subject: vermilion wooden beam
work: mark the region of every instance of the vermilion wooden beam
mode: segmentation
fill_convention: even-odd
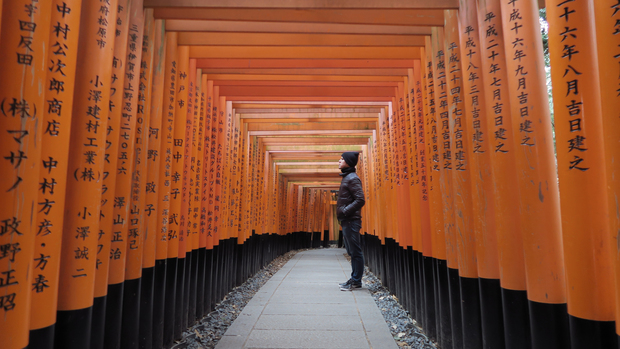
[[[243,121],[250,124],[261,123],[286,123],[290,122],[301,123],[326,122],[338,122],[339,120],[338,118],[306,118],[292,117],[290,118],[271,118],[249,119],[244,119]],[[364,122],[376,122],[377,117],[360,118],[356,117],[343,117],[339,121],[355,122],[361,123]]]
[[[225,86],[299,86],[316,86],[345,87],[350,87],[354,86],[361,87],[397,87],[398,81],[388,82],[348,81],[257,81],[237,80],[229,81],[215,80],[213,85],[222,87]]]
[[[459,5],[457,0],[435,0],[431,1],[425,0],[321,0],[294,0],[284,1],[262,0],[212,0],[208,1],[200,0],[144,0],[144,7],[197,7],[220,8],[282,8],[305,9],[322,9],[326,8],[333,9],[368,8],[379,9],[458,9]]]
[[[251,32],[274,33],[321,33],[344,34],[390,34],[413,35],[431,35],[431,27],[403,26],[375,25],[371,26],[356,24],[303,23],[287,22],[250,22],[240,21],[176,20],[166,20],[166,31],[199,31],[222,32]]]
[[[279,131],[297,131],[302,133],[300,134],[312,134],[312,132],[323,131],[339,131],[340,134],[351,134],[352,131],[357,130],[370,132],[376,128],[377,122],[331,122],[325,123],[321,122],[307,123],[295,123],[288,121],[289,122],[269,123],[248,123],[247,125],[249,132],[256,131],[272,132]]]
[[[257,114],[274,113],[272,114],[297,112],[314,113],[381,113],[381,108],[370,106],[363,107],[363,106],[356,107],[336,106],[315,107],[308,105],[284,105],[282,104],[278,105],[266,104],[262,105],[258,104],[248,104],[241,103],[233,105],[235,112],[239,114],[248,114],[252,113]]]
[[[220,94],[228,97],[233,96],[280,96],[291,97],[322,96],[345,97],[387,97],[394,96],[394,89],[391,87],[375,87],[353,86],[346,87],[324,86],[220,86]]]
[[[365,112],[347,112],[343,113],[335,112],[331,112],[309,113],[304,110],[299,110],[295,112],[283,113],[236,113],[243,121],[248,122],[253,119],[266,119],[270,118],[275,119],[290,119],[294,118],[305,119],[312,119],[310,120],[319,119],[323,120],[332,119],[348,119],[346,120],[355,119],[363,119],[367,118],[375,120],[379,115],[379,113]]]
[[[369,101],[380,102],[391,102],[392,97],[317,97],[313,96],[307,97],[290,97],[282,96],[278,97],[260,96],[231,96],[227,97],[227,101],[235,102],[238,101],[245,101],[243,102],[252,101],[256,102],[261,101],[277,101],[281,102],[288,101],[339,101],[343,102],[354,101],[365,102]]]
[[[354,76],[356,75],[284,75],[272,74],[268,75],[252,74],[242,74],[240,70],[239,73],[229,74],[209,74],[209,78],[215,81],[241,81],[245,80],[262,81],[367,81],[390,81],[401,82],[404,76],[398,75],[385,76],[377,75],[376,76],[362,75]]]
[[[267,68],[276,69],[305,67],[306,68],[380,68],[384,69],[389,68],[393,68],[412,69],[415,60],[409,59],[366,59],[362,60],[358,59],[322,59],[318,60],[314,59],[197,59],[197,67],[204,69],[241,69],[263,69]],[[180,37],[184,33],[179,33]]]
[[[351,69],[345,68],[308,68],[303,66],[299,66],[295,68],[287,68],[281,69],[277,68],[261,69],[245,68],[247,69],[217,69],[211,68],[202,70],[207,74],[212,74],[217,75],[224,74],[265,75],[307,75],[309,80],[322,79],[320,78],[314,78],[314,76],[330,75],[335,76],[397,76],[400,83],[404,77],[407,76],[407,69],[403,68],[388,68],[384,69],[378,68],[355,68]],[[243,80],[264,80],[247,77]],[[214,77],[208,76],[210,80],[218,80]],[[364,82],[369,80],[360,80]]]
[[[335,59],[419,59],[421,56],[419,47],[395,47],[385,46],[369,47],[328,47],[324,46],[306,47],[253,46],[235,47],[237,46],[212,46],[190,46],[190,58],[264,58]]]
[[[156,8],[154,12],[155,18],[162,19],[222,20],[274,22],[332,23],[377,25],[375,24],[414,26],[443,26],[444,20],[443,11],[435,9],[343,9],[336,10],[330,9],[288,9],[242,8],[169,7],[165,8]]]
[[[379,35],[357,34],[318,34],[296,33],[243,33],[237,32],[233,33],[229,32],[224,33],[218,32],[181,32],[179,35],[179,45],[214,45],[237,46],[255,46],[259,45],[274,46],[420,46],[424,46],[425,35]]]

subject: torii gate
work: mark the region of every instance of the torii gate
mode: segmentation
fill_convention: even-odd
[[[161,347],[172,343],[187,325],[206,314],[225,293],[275,256],[323,236],[336,239],[331,193],[339,184],[335,163],[343,151],[361,151],[359,170],[368,198],[363,221],[369,264],[442,348],[608,348],[618,346],[618,283],[619,181],[620,125],[619,110],[620,4],[617,0],[355,0],[329,1],[210,0],[0,0],[0,135],[0,314],[0,343],[3,348]],[[546,5],[554,105],[551,118],[538,10]]]

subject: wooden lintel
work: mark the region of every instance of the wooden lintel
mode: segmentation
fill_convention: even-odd
[[[296,33],[242,33],[194,32],[180,32],[178,38],[178,45],[211,45],[234,46],[415,46],[422,47],[425,43],[425,36],[421,35],[379,35],[357,34],[318,34]]]
[[[341,102],[391,102],[393,97],[317,97],[313,96],[299,97],[280,96],[276,97],[272,96],[226,96],[228,102],[258,102],[262,101],[269,102],[285,102],[287,101],[298,102],[302,101],[307,102],[315,101],[324,102],[328,101]]]
[[[220,96],[263,96],[286,97],[305,97],[309,96],[320,97],[324,96],[329,97],[391,97],[395,95],[394,87],[365,87],[351,86],[347,87],[321,86],[220,86]]]
[[[379,68],[383,69],[392,68],[410,69],[414,66],[415,60],[403,59],[367,59],[363,60],[355,59],[322,59],[318,60],[314,59],[196,59],[197,68],[208,69],[273,69],[296,68],[302,67],[309,68],[348,68],[346,69],[356,68],[360,69]]]
[[[384,9],[459,9],[459,4],[458,0],[435,0],[431,1],[425,0],[340,0],[336,1],[332,0],[292,0],[284,1],[262,0],[211,0],[207,1],[201,0],[144,0],[144,7],[188,7],[229,8],[281,8],[304,9],[357,9],[361,8]]]
[[[156,8],[153,15],[157,19],[180,19],[203,20],[226,20],[260,22],[291,22],[314,23],[330,23],[351,24],[421,26],[443,26],[444,22],[443,10],[433,9],[299,9],[233,8],[183,7],[168,7],[164,8]]]
[[[291,59],[295,58],[306,59],[420,59],[421,55],[419,47],[392,47],[388,46],[366,47],[339,47],[317,46],[291,46],[287,47],[273,46],[214,46],[190,46],[190,58],[284,58]]]
[[[407,26],[375,25],[371,26],[360,24],[306,23],[282,22],[254,22],[236,21],[184,20],[166,20],[165,26],[167,31],[173,31],[182,32],[187,31],[194,32],[198,31],[217,32],[248,32],[271,33],[320,33],[343,34],[373,34],[396,35],[431,35],[431,27]]]

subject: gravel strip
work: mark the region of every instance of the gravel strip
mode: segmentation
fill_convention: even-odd
[[[175,342],[171,349],[199,349],[197,348],[213,349],[217,344],[229,327],[260,288],[297,253],[305,250],[296,250],[287,253],[275,259],[268,265],[259,271],[240,286],[236,287],[224,297],[222,301],[216,305],[215,310],[210,313],[191,327],[183,332],[181,340]]]
[[[295,250],[287,253],[277,258],[238,287],[234,288],[221,302],[216,305],[216,309],[187,330],[183,332],[181,340],[175,342],[171,349],[213,349],[229,327],[260,288],[297,253],[305,250]],[[437,344],[428,338],[404,308],[398,303],[398,299],[387,290],[376,276],[366,267],[363,278],[364,285],[368,288],[383,316],[397,344],[401,348],[438,349]]]
[[[395,341],[400,348],[438,349],[438,345],[425,335],[422,329],[418,326],[416,322],[402,306],[398,301],[397,297],[393,295],[385,288],[377,277],[365,267],[365,271],[362,280],[364,285],[368,288],[383,316]]]

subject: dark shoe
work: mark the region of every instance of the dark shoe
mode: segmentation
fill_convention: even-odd
[[[339,284],[340,288],[341,287],[347,286],[352,282],[354,281],[351,279],[347,280],[346,282],[342,283]]]
[[[340,287],[341,291],[351,291],[354,289],[361,289],[363,284],[352,281],[351,282],[351,283],[347,285],[343,286]]]

